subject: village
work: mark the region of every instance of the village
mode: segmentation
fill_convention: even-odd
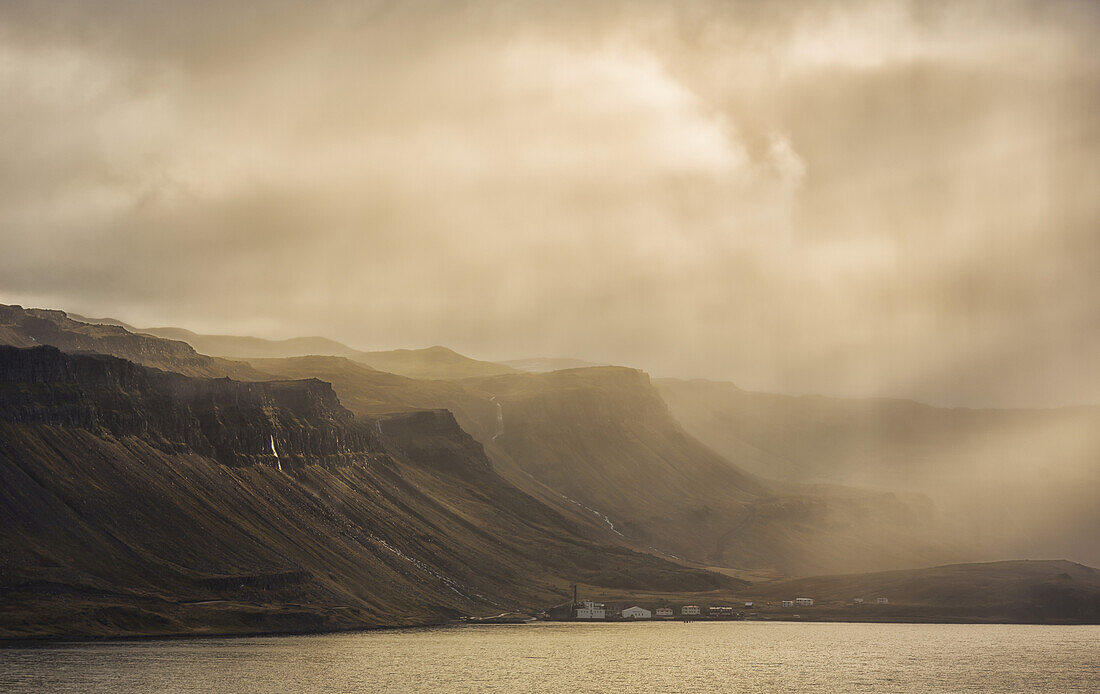
[[[547,611],[546,618],[561,621],[629,621],[662,620],[705,621],[755,619],[758,614],[755,601],[746,601],[739,605],[683,605],[678,607],[669,605],[646,607],[635,604],[624,604],[606,603],[589,600],[579,601],[575,587],[572,602],[563,603]],[[813,608],[816,602],[811,597],[795,597],[788,600],[782,600],[777,604],[782,608]],[[846,604],[857,608],[865,603],[864,598],[856,597]],[[880,596],[873,599],[875,605],[889,605],[889,598]],[[758,607],[775,607],[774,602]],[[801,615],[791,614],[795,619]]]

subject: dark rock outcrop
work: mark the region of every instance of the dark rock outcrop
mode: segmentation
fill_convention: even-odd
[[[241,382],[225,379],[200,379],[149,369],[108,355],[66,354],[53,347],[22,349],[0,346],[0,421],[79,427],[116,436],[142,436],[165,452],[194,451],[228,465],[270,464],[283,470],[308,464],[342,464],[379,456],[383,449],[368,427],[355,423],[352,414],[343,408],[329,384],[315,379],[297,381]]]
[[[441,409],[394,413],[380,416],[377,420],[377,429],[385,441],[390,442],[403,454],[422,464],[451,472],[460,472],[466,470],[489,471],[491,466],[482,446],[461,428],[450,411]]]
[[[480,446],[462,431],[447,412],[405,413],[387,419],[380,439],[375,421],[356,420],[341,406],[328,383],[316,380],[243,383],[225,379],[195,379],[100,355],[67,354],[50,347],[0,349],[0,638],[320,630],[436,623],[464,615],[495,614],[561,602],[572,584],[643,591],[708,590],[736,585],[738,581],[590,539],[568,518],[504,481],[489,465]]]
[[[147,366],[198,377],[229,377],[240,380],[264,380],[267,376],[244,363],[199,354],[186,342],[131,332],[118,325],[90,324],[71,319],[63,310],[27,309],[17,305],[0,305],[0,343],[17,347],[54,346],[65,352],[92,352],[112,355]]]

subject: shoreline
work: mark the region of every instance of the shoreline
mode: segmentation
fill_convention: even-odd
[[[48,647],[62,645],[115,644],[164,641],[245,639],[250,638],[274,638],[300,636],[313,636],[407,630],[416,631],[442,628],[520,626],[544,624],[603,625],[629,625],[670,623],[745,624],[781,623],[786,624],[861,624],[908,625],[1071,626],[1100,626],[1100,622],[1057,620],[1038,621],[916,618],[910,619],[870,620],[836,619],[825,617],[808,619],[783,618],[728,620],[695,619],[603,620],[569,620],[535,619],[530,621],[501,623],[451,620],[413,625],[389,625],[356,627],[343,629],[238,632],[222,633],[125,634],[110,636],[48,635],[12,638],[0,637],[0,650],[22,648]]]
[[[18,637],[0,637],[0,650],[11,648],[44,647],[64,644],[127,643],[131,642],[170,641],[213,639],[273,638],[299,636],[314,636],[385,631],[412,630],[416,631],[466,625],[466,623],[453,620],[434,622],[411,625],[379,625],[331,629],[205,633],[184,632],[165,634],[127,634],[107,636],[53,635]]]

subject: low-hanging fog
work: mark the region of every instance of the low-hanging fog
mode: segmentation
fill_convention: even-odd
[[[642,367],[657,376],[704,377],[767,392],[913,398],[938,405],[1041,407],[1100,402],[1100,135],[1095,114],[1100,103],[1100,10],[1094,2],[1036,2],[338,3],[7,2],[0,9],[0,239],[0,300],[209,332],[282,337],[320,333],[366,349],[444,344],[482,359],[564,356]],[[881,432],[821,444],[838,449],[828,479],[929,493],[948,513],[969,515],[990,556],[1062,554],[1094,562],[1098,445],[1095,410],[1069,417],[1028,420],[886,445]]]
[[[1100,402],[1100,234],[1098,7],[1094,2],[505,2],[321,3],[7,2],[0,8],[0,235],[0,294],[3,300],[202,331],[281,337],[321,333],[365,349],[443,344],[484,359],[567,356],[639,366],[657,375],[728,380],[762,391],[911,397],[939,404],[1038,406]]]

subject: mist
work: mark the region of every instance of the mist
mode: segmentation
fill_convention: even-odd
[[[1097,100],[1100,90],[1097,5],[1085,2],[895,2],[814,3],[373,3],[202,3],[6,3],[0,10],[0,141],[6,154],[0,162],[0,300],[207,332],[283,337],[321,333],[364,349],[445,345],[484,359],[559,356],[638,366],[658,376],[707,377],[769,392],[908,397],[938,404],[1035,407],[1100,402],[1100,264]]]

